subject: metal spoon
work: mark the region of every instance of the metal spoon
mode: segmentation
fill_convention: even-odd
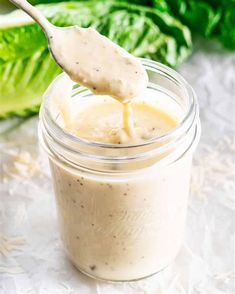
[[[48,40],[48,47],[56,62],[62,67],[59,62],[56,55],[54,52],[52,42],[54,36],[57,30],[63,29],[55,26],[46,19],[42,13],[28,2],[25,0],[10,0],[13,4],[24,11],[30,16],[40,25],[46,36]]]

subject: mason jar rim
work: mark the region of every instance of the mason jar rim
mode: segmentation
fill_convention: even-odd
[[[142,58],[139,58],[143,65],[151,66],[154,68],[158,67],[158,69],[162,69],[164,73],[166,70],[168,74],[170,73],[172,78],[174,76],[176,77],[175,81],[179,81],[181,85],[185,87],[187,91],[190,95],[188,95],[191,100],[190,105],[186,114],[177,126],[165,133],[159,136],[156,136],[148,140],[139,143],[131,144],[115,144],[105,143],[93,142],[85,139],[81,137],[76,136],[65,131],[57,124],[51,116],[50,112],[48,108],[49,102],[49,97],[47,96],[44,97],[45,101],[45,111],[52,124],[52,127],[54,127],[63,133],[63,135],[74,141],[76,141],[82,144],[103,148],[101,147],[108,148],[130,148],[139,147],[151,144],[164,139],[167,139],[173,135],[181,129],[184,124],[188,121],[193,111],[198,105],[197,99],[193,89],[183,77],[179,73],[163,64],[159,63],[159,62],[146,59]],[[58,77],[65,74],[66,73],[61,73]]]
[[[151,144],[160,143],[166,141],[167,143],[157,148],[159,153],[166,148],[169,144],[173,144],[171,138],[179,138],[183,132],[183,134],[187,133],[190,128],[198,123],[199,109],[197,99],[195,94],[192,88],[181,75],[174,70],[158,62],[146,59],[140,58],[141,63],[148,69],[157,72],[171,78],[175,82],[186,91],[188,102],[188,108],[184,116],[180,122],[176,127],[162,135],[154,137],[149,140],[133,144],[112,144],[95,142],[89,141],[85,139],[71,134],[65,131],[56,123],[51,114],[49,108],[49,102],[50,98],[47,93],[44,97],[44,101],[43,106],[40,111],[40,116],[46,130],[57,143],[72,152],[84,155],[91,159],[98,160],[124,160],[135,159],[139,156],[135,156],[125,155],[122,159],[122,156],[97,155],[97,154],[81,152],[75,148],[73,148],[74,144],[78,144],[95,148],[104,149],[102,150],[113,149],[119,150],[128,149],[133,150],[134,148],[151,146]],[[62,73],[52,82],[52,86],[56,79],[66,74]],[[150,153],[150,150],[144,152],[145,155]],[[65,139],[66,143],[61,141],[61,137]]]

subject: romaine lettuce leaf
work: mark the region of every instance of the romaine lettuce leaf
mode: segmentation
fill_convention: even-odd
[[[221,9],[215,9],[208,3],[202,0],[187,0],[189,1],[181,0],[165,0],[169,8],[169,12],[176,16],[195,33],[205,36],[209,36],[212,32],[217,24],[220,18],[221,14]],[[155,6],[156,8],[159,0],[155,0]]]
[[[137,56],[142,57],[152,58],[174,67],[185,59],[191,51],[191,39],[189,30],[178,21],[167,13],[162,14],[154,9],[149,8],[114,0],[106,1],[92,1],[68,2],[43,5],[38,5],[38,7],[50,21],[56,25],[61,26],[78,25],[82,27],[92,26],[122,46],[131,53]],[[27,115],[33,112],[37,112],[42,98],[43,93],[51,81],[61,70],[55,63],[48,52],[46,39],[39,26],[21,11],[16,11],[11,14],[0,16],[0,118],[8,117],[14,114],[19,115]]]
[[[235,50],[235,0],[153,0],[153,5],[156,9],[161,11],[166,12],[176,17],[181,20],[181,22],[188,26],[193,34],[201,35],[207,37],[215,37],[227,48],[231,50]]]
[[[123,10],[115,11],[109,14],[109,16],[104,18],[104,20],[100,23],[98,23],[96,28],[101,31],[112,40],[120,45],[137,57],[145,57],[159,61],[169,65],[175,65],[181,61],[180,58],[182,57],[177,54],[177,42],[173,37],[163,34],[158,27],[154,23],[152,20],[143,16],[140,16],[134,13],[128,13]],[[126,27],[126,30],[123,30],[123,23]]]
[[[218,27],[218,37],[225,47],[231,50],[235,50],[235,1],[228,1],[229,3],[225,4],[223,10],[223,15],[220,23]]]
[[[16,114],[21,116],[25,116],[38,111],[41,100],[41,96],[45,89],[45,86],[48,86],[51,81],[61,70],[55,63],[51,57],[47,49],[42,49],[36,51],[31,57],[19,58],[13,61],[4,63],[0,65],[0,116],[2,118]]]

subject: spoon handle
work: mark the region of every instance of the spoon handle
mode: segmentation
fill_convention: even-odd
[[[46,19],[42,13],[28,2],[25,0],[10,0],[10,2],[11,2],[19,8],[23,10],[24,11],[36,21],[41,27],[47,36],[48,38],[51,31],[53,25]]]

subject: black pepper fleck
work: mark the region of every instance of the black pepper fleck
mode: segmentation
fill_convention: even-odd
[[[93,90],[96,90],[97,88],[93,86],[93,88],[92,86]]]
[[[91,225],[94,226],[93,222]]]
[[[76,64],[79,64],[79,62],[76,62]]]
[[[93,265],[91,266],[90,267],[90,268],[92,271],[96,269],[96,267],[97,266]]]
[[[81,204],[81,208],[84,208],[83,204],[82,206]]]
[[[112,217],[114,215],[110,214],[109,213],[109,217]]]
[[[108,262],[105,262],[105,265],[108,265]]]
[[[81,238],[79,236],[75,236],[77,237],[75,238],[79,240]]]
[[[114,238],[116,238],[115,234],[113,237]]]
[[[68,184],[71,188],[71,183],[69,183]]]
[[[127,193],[122,194],[125,196],[127,196]]]

